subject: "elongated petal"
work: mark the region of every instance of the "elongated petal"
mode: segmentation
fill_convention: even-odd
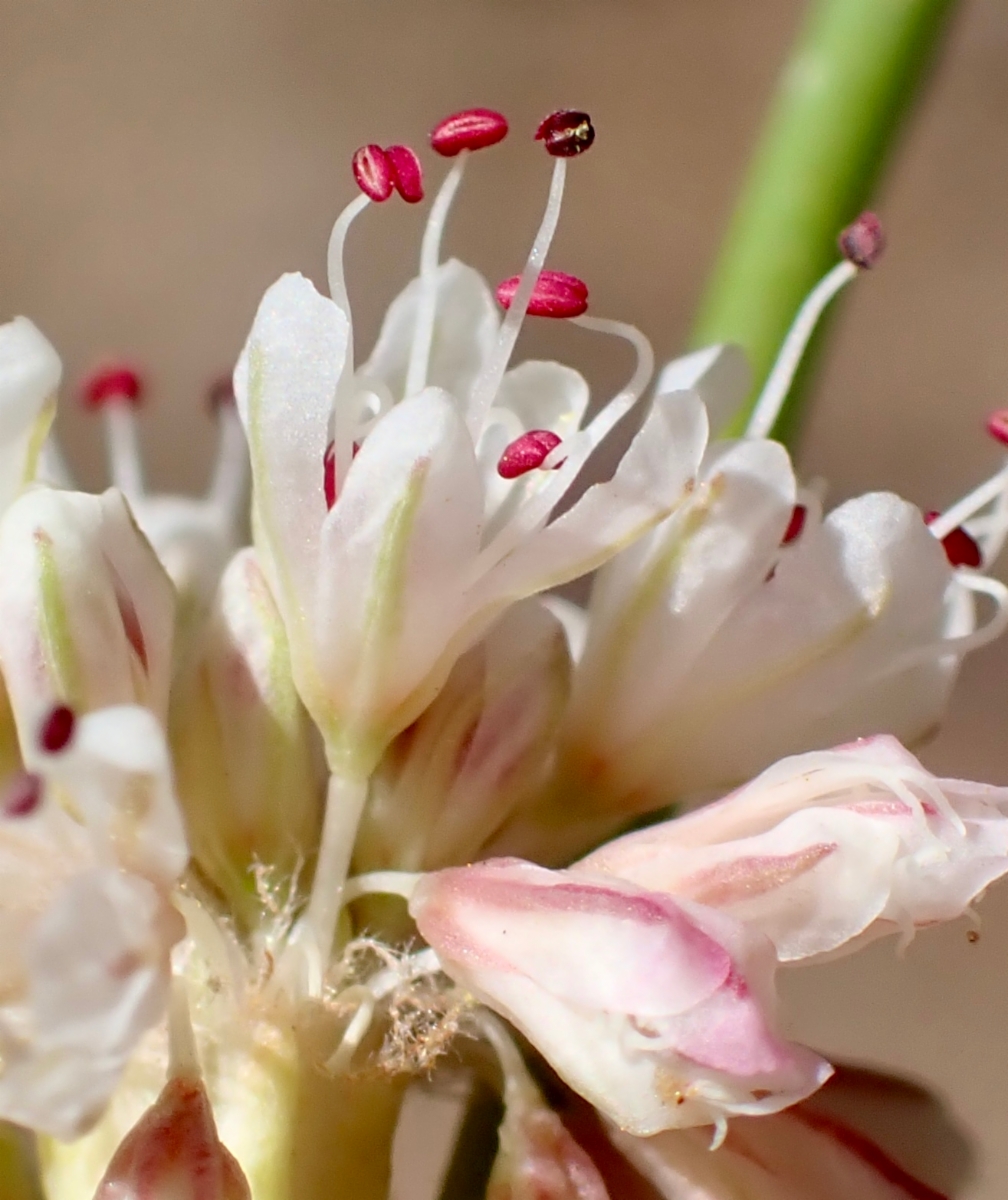
[[[415,718],[447,674],[455,657],[443,661],[448,644],[461,625],[463,576],[477,552],[482,504],[480,483],[472,444],[453,398],[435,388],[399,404],[379,422],[355,459],[342,492],[325,525],[314,622],[317,668],[323,679],[325,699],[321,713],[314,708],[310,690],[300,689],[331,745],[340,728],[382,728],[382,743]],[[436,666],[441,674],[433,686],[428,678]]]
[[[324,490],[324,459],[332,410],[347,351],[348,323],[344,312],[301,275],[287,274],[265,293],[235,372],[234,385],[238,409],[248,438],[252,468],[256,535],[292,637],[298,636],[306,621],[317,565],[319,533],[327,511]]]
[[[656,825],[601,847],[580,864],[592,876],[601,871],[680,898],[686,897],[731,913],[771,937],[782,960],[798,961],[863,942],[864,935],[900,931],[958,917],[991,881],[1008,873],[1008,790],[934,778],[892,738],[879,738],[829,752],[815,752],[780,762],[731,797],[678,820]]]
[[[0,513],[4,510],[25,484],[34,477],[36,463],[55,411],[56,393],[62,374],[61,362],[53,347],[32,322],[23,316],[0,326]]]
[[[477,271],[456,259],[449,259],[438,267],[436,272],[437,304],[427,381],[428,385],[442,388],[466,403],[474,382],[495,343],[499,321],[493,297],[488,285]],[[390,305],[371,357],[358,373],[363,379],[374,378],[386,383],[396,400],[403,397],[421,286],[420,278],[414,278]]]
[[[151,548],[136,528],[122,495],[113,489],[99,496],[37,488],[20,497],[5,515],[0,530],[0,660],[26,754],[40,714],[56,702],[67,702],[81,712],[119,703],[142,703],[164,720],[170,683],[174,590]]]
[[[717,345],[696,351],[667,363],[658,374],[655,386],[655,395],[661,395],[681,391],[697,391],[705,406],[713,436],[718,436],[744,403],[751,387],[751,371],[743,350],[734,344]]]

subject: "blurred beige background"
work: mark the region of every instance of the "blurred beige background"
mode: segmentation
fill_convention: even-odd
[[[591,285],[594,311],[640,323],[664,358],[679,349],[774,77],[805,6],[801,0],[33,0],[0,0],[0,315],[30,314],[62,350],[70,382],[103,353],[126,353],[149,370],[153,393],[143,432],[151,478],[162,487],[199,488],[206,475],[214,443],[201,396],[209,379],[233,362],[262,289],[283,269],[301,269],[321,280],[329,224],[353,192],[347,162],[363,141],[422,143],[432,121],[459,107],[482,103],[507,111],[516,136],[472,164],[447,244],[495,280],[520,268],[544,198],[549,166],[526,139],[540,116],[561,105],[589,108],[600,133],[595,150],[574,165],[552,264],[582,275]],[[892,245],[884,266],[855,286],[838,326],[803,449],[804,470],[829,477],[834,501],[863,489],[892,487],[928,508],[945,505],[999,464],[981,431],[984,413],[1008,402],[1008,19],[1005,0],[969,0],[878,202]],[[939,1087],[982,1146],[983,1164],[967,1195],[973,1200],[1003,1198],[1008,1180],[1008,1144],[1003,1131],[1008,1085],[1008,885],[983,903],[983,938],[972,946],[964,925],[921,936],[902,961],[884,944],[852,960],[787,978],[785,1003],[793,1030],[827,1051],[905,1070]],[[1008,783],[1008,646],[1008,640],[967,665],[946,728],[925,757],[943,771]],[[350,240],[350,285],[361,344],[373,338],[383,306],[414,270],[422,213],[394,203],[360,221]],[[600,388],[615,386],[629,367],[603,340],[551,326],[527,334],[522,350],[576,362]],[[68,386],[59,427],[68,458],[88,486],[104,482],[99,433],[78,410]],[[426,155],[433,184],[442,169]]]

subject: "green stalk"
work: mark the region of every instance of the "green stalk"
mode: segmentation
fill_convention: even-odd
[[[754,370],[755,389],[728,432],[739,433],[802,299],[837,258],[837,233],[865,207],[895,140],[900,120],[920,88],[955,5],[955,0],[816,0],[785,70],[725,241],[701,305],[691,340],[697,346],[726,341],[738,343],[747,351]],[[782,438],[795,432],[802,388],[795,387],[773,433]]]

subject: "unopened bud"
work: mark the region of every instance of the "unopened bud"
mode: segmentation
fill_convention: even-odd
[[[986,422],[986,429],[989,435],[1002,444],[1008,446],[1008,409],[1002,409],[991,413]]]
[[[362,192],[375,202],[383,202],[391,196],[394,186],[394,172],[386,151],[374,143],[360,147],[355,153],[352,160],[352,168],[355,179]]]
[[[582,315],[588,308],[588,289],[586,284],[575,276],[560,271],[542,271],[537,281],[527,308],[529,315],[559,318],[568,318]],[[514,276],[500,283],[496,290],[496,298],[503,308],[509,308],[520,283],[520,276]]]
[[[126,1136],[116,1151],[95,1193],[95,1200],[250,1200],[251,1192],[241,1166],[219,1139],[209,1099],[201,1082],[188,1076],[169,1079],[158,1098]]]
[[[416,203],[422,200],[424,196],[422,170],[418,157],[410,147],[403,145],[394,145],[386,148],[384,152],[390,164],[394,186],[404,200],[409,203]]]
[[[96,370],[84,380],[81,389],[82,396],[86,405],[92,408],[100,408],[109,402],[126,401],[135,405],[142,399],[143,387],[142,380],[138,372],[125,364],[116,364]]]
[[[498,475],[505,479],[513,479],[541,466],[552,451],[561,441],[559,436],[548,430],[532,430],[522,435],[507,446],[500,457],[497,467]]]
[[[560,110],[549,115],[540,123],[534,138],[543,142],[548,153],[555,157],[574,157],[586,151],[595,141],[595,131],[589,115],[585,112],[570,110]]]
[[[885,234],[878,216],[872,212],[866,211],[842,231],[838,239],[840,250],[847,260],[862,269],[869,269],[875,265],[883,254],[886,243]]]
[[[508,122],[501,113],[483,108],[473,108],[450,116],[441,121],[430,133],[430,144],[435,151],[445,157],[452,157],[464,150],[475,150],[491,146],[501,141],[508,134]]]

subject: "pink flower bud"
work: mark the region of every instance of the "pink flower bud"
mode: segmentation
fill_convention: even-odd
[[[497,466],[498,475],[505,479],[513,479],[541,466],[552,450],[562,442],[559,436],[548,430],[530,430],[509,444],[502,453]]]
[[[189,1078],[173,1078],[168,1081],[158,1098],[126,1136],[116,1151],[95,1194],[95,1200],[179,1200],[250,1200],[250,1187],[238,1162],[220,1141],[206,1091],[199,1081]]]
[[[375,202],[383,202],[391,196],[395,181],[393,168],[386,151],[376,144],[369,144],[359,148],[355,153],[352,160],[352,167],[355,179],[362,192]]]
[[[589,149],[595,139],[595,131],[588,113],[572,110],[560,110],[549,115],[540,124],[535,135],[535,140],[543,141],[547,152],[554,157],[574,157]]]
[[[527,310],[530,315],[560,318],[566,318],[578,316],[585,312],[588,306],[588,286],[575,276],[560,271],[543,271],[538,278]],[[509,308],[520,282],[520,276],[514,276],[500,283],[496,290],[496,298],[503,308]]]
[[[126,364],[114,364],[94,372],[85,379],[80,390],[86,406],[92,408],[102,408],[106,403],[127,401],[135,405],[140,402],[143,391],[143,384],[140,374]]]
[[[986,427],[988,434],[1002,444],[1008,446],[1008,409],[1001,409],[991,413],[987,420]]]
[[[430,133],[430,144],[436,152],[446,157],[452,157],[464,150],[475,150],[491,146],[501,141],[508,134],[508,122],[501,113],[483,108],[473,108],[446,117]]]
[[[841,251],[846,259],[861,269],[870,269],[878,262],[885,248],[886,242],[884,231],[877,215],[872,212],[866,211],[840,233],[838,241]]]
[[[386,148],[384,152],[390,165],[393,185],[407,203],[416,203],[422,200],[424,196],[422,170],[418,157],[410,147],[403,145],[394,145]]]

